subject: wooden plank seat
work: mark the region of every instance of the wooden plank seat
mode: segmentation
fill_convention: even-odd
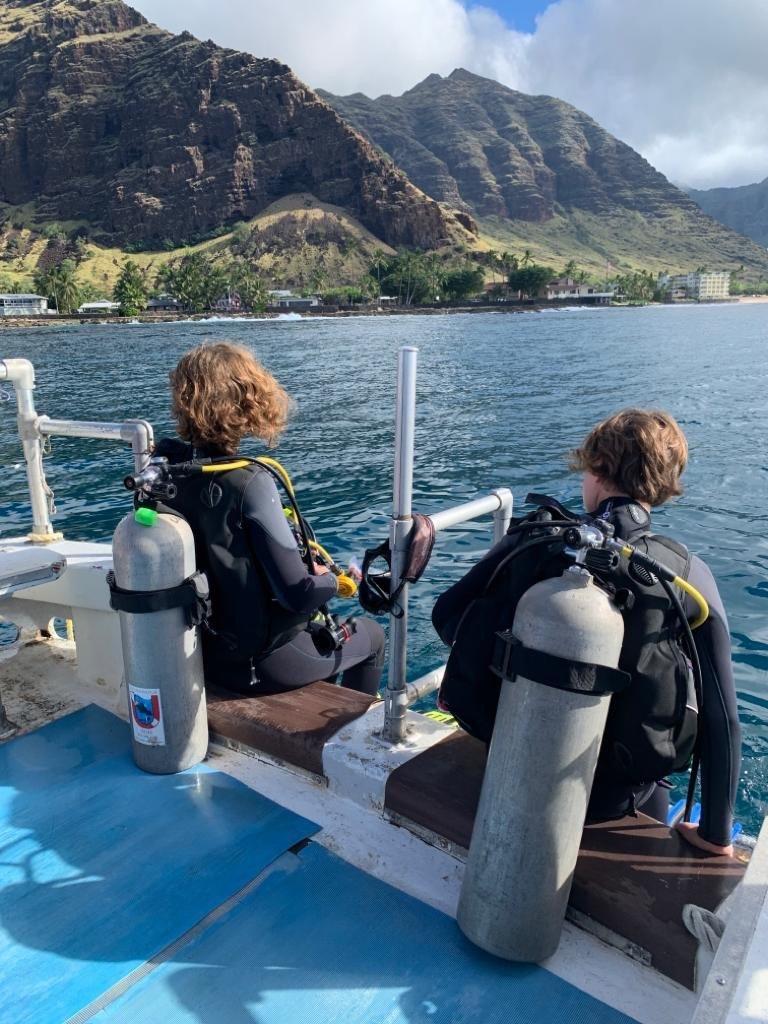
[[[373,697],[324,682],[317,682],[293,691],[270,695],[247,697],[223,691],[208,690],[208,720],[212,738],[231,742],[266,754],[319,776],[323,776],[322,752],[327,741],[343,727],[363,715],[374,701]]]
[[[570,898],[571,908],[634,946],[655,969],[693,990],[697,942],[682,925],[682,908],[689,903],[714,911],[742,878],[746,865],[735,858],[709,856],[693,849],[672,830],[641,814],[585,828]],[[415,823],[420,832],[427,830],[466,850],[469,844],[484,774],[486,746],[459,730],[394,771],[387,781],[385,807],[401,824]]]

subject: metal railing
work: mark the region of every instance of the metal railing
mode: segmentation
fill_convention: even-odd
[[[142,472],[150,457],[154,442],[152,426],[145,420],[127,420],[123,422],[106,423],[70,420],[56,420],[37,414],[34,402],[35,377],[33,364],[25,359],[0,360],[0,382],[6,381],[12,384],[16,395],[18,428],[23,447],[32,513],[33,527],[28,539],[37,543],[48,543],[61,536],[54,532],[51,520],[53,508],[53,496],[44,474],[42,454],[43,439],[50,436],[63,436],[122,441],[131,445],[136,472]]]
[[[412,513],[417,360],[419,351],[413,347],[405,347],[400,350],[398,362],[393,509],[390,530],[392,556],[391,591],[395,591],[400,584],[407,556],[409,536],[413,524]],[[397,612],[390,615],[390,644],[388,685],[385,691],[385,711],[384,738],[392,743],[402,742],[406,736],[407,707],[438,689],[444,672],[444,666],[409,684],[407,680],[407,644],[409,587],[406,582],[399,596]],[[513,494],[508,488],[499,488],[486,496],[430,515],[437,534],[451,527],[489,514],[493,516],[494,543],[504,536],[511,520],[513,505]]]

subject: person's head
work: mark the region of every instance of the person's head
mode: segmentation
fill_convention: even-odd
[[[580,446],[570,454],[570,468],[583,472],[582,492],[586,511],[593,512],[604,499],[614,496],[628,496],[648,507],[656,507],[682,493],[681,476],[687,463],[688,445],[684,434],[672,415],[661,411],[630,408],[615,413],[594,427]]]
[[[224,454],[235,454],[242,438],[251,435],[262,439],[270,445],[276,443],[285,427],[291,407],[291,399],[277,381],[246,348],[227,342],[202,345],[186,353],[170,375],[173,411],[180,437],[198,447],[207,446],[220,450]]]

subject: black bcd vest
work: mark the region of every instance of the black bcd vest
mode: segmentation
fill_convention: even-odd
[[[630,686],[612,698],[597,770],[598,779],[604,772],[613,782],[640,785],[658,780],[688,765],[696,737],[695,702],[690,664],[679,643],[682,628],[673,604],[656,578],[634,568],[622,557],[618,571],[601,581],[608,591],[629,590],[635,598],[631,610],[624,612],[625,630],[619,668],[632,676]],[[559,529],[542,527],[506,538],[510,553],[518,549],[479,597],[468,606],[457,629],[440,692],[440,702],[470,734],[490,743],[501,686],[506,684],[490,669],[497,631],[511,628],[519,599],[535,583],[561,574],[573,561],[565,556]],[[679,576],[686,579],[691,561],[687,550],[678,542],[648,533],[649,518],[641,506],[625,503],[604,516],[614,523],[617,535],[673,570]],[[546,518],[539,509],[525,519]],[[544,543],[533,546],[528,542],[541,538]]]
[[[212,611],[210,631],[203,634],[203,649],[207,662],[221,659],[230,662],[245,662],[259,657],[288,641],[307,627],[307,616],[289,612],[278,603],[269,584],[266,574],[252,549],[248,530],[243,518],[243,505],[245,490],[255,474],[269,471],[256,464],[218,473],[173,477],[178,491],[173,499],[164,498],[160,507],[183,517],[190,525],[195,541],[197,568],[206,574],[210,586]],[[192,448],[182,443],[164,440],[157,450],[172,462],[191,461]]]

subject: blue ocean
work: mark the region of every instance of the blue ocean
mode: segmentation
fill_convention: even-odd
[[[186,349],[203,341],[231,339],[251,347],[293,395],[297,409],[276,454],[291,471],[302,506],[324,544],[345,562],[384,539],[391,503],[397,349],[405,343],[419,348],[415,510],[430,513],[507,485],[520,509],[528,490],[549,492],[578,509],[580,482],[567,471],[565,456],[594,422],[626,404],[666,408],[680,420],[692,452],[684,496],[654,516],[654,528],[679,538],[709,563],[719,584],[729,616],[744,742],[744,761],[737,813],[746,831],[756,834],[768,799],[768,345],[768,305],[578,309],[529,313],[198,322],[157,325],[73,325],[0,331],[0,357],[27,357],[37,367],[37,410],[53,417],[115,421],[134,416],[151,420],[159,437],[172,432],[167,373]],[[102,442],[54,439],[45,467],[56,497],[56,525],[70,538],[107,540],[131,501],[121,482],[131,465],[129,448]],[[490,520],[471,523],[442,535],[425,578],[413,590],[408,660],[412,679],[445,660],[445,653],[429,622],[435,596],[467,570],[490,543]],[[30,514],[13,404],[0,402],[0,454],[4,477],[0,532],[6,537],[27,530]]]

